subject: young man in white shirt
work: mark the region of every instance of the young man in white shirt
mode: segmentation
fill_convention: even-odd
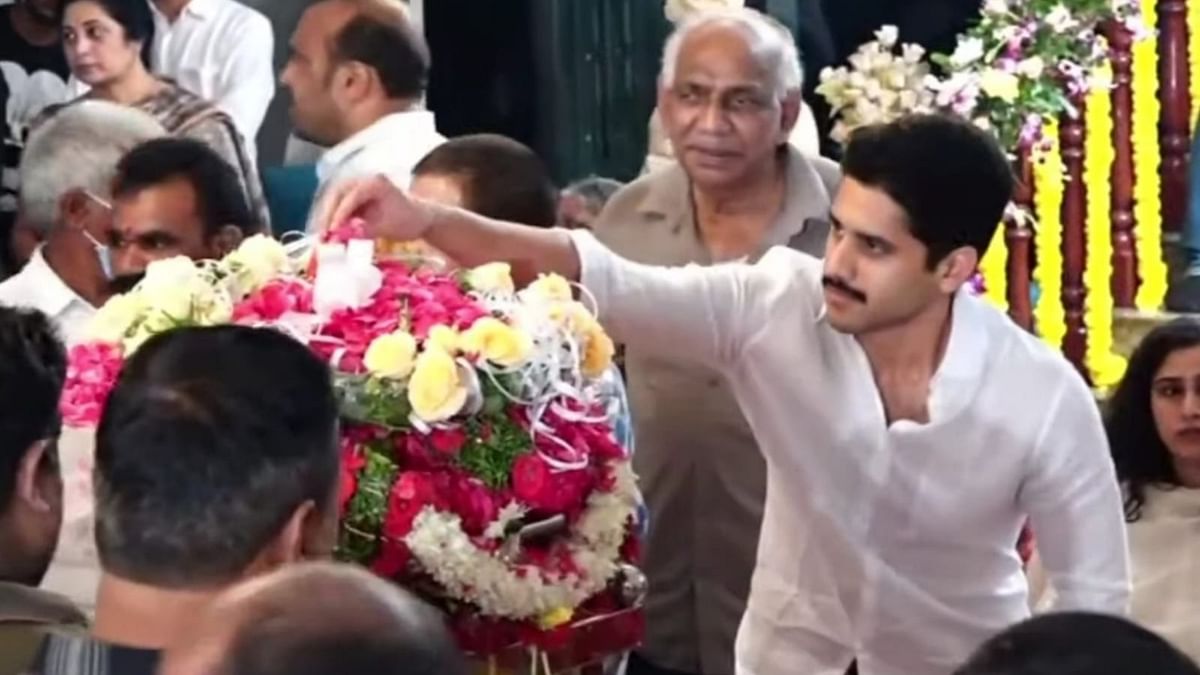
[[[436,129],[433,114],[421,108],[429,77],[430,58],[426,43],[400,0],[323,0],[306,10],[291,40],[292,55],[280,79],[295,98],[290,114],[299,137],[328,149],[318,163],[318,198],[329,184],[357,176],[385,173],[400,185],[408,186],[413,168],[426,154],[446,140]]]
[[[0,284],[0,304],[32,307],[49,316],[68,346],[82,338],[96,308],[110,296],[113,227],[111,210],[106,206],[118,162],[128,151],[143,142],[166,134],[164,129],[151,116],[132,108],[102,101],[87,101],[63,109],[37,130],[27,142],[20,168],[20,214],[22,226],[36,232],[42,243],[21,271]]]
[[[172,78],[182,87],[214,103],[231,116],[253,157],[257,134],[276,91],[276,81],[273,61],[274,35],[271,24],[262,13],[236,0],[152,0],[150,4],[154,15],[155,31],[151,51],[151,68],[155,73]]]
[[[737,671],[751,675],[841,675],[856,664],[860,675],[947,675],[988,637],[1027,615],[1027,585],[1015,544],[1025,519],[1030,517],[1059,598],[1059,607],[1122,613],[1128,609],[1129,577],[1121,498],[1096,405],[1080,375],[1057,353],[965,289],[1001,218],[1014,184],[1004,153],[990,136],[961,119],[923,115],[857,131],[845,152],[844,179],[831,206],[831,231],[824,261],[784,248],[771,249],[756,264],[666,269],[631,263],[608,251],[586,232],[533,230],[415,201],[381,176],[332,189],[318,220],[325,226],[357,214],[372,236],[423,240],[465,265],[507,259],[523,277],[553,271],[581,281],[597,301],[599,314],[616,341],[716,366],[726,376],[767,460],[768,488],[757,566],[737,645]],[[726,119],[719,100],[704,114]],[[734,161],[714,154],[710,162]]]

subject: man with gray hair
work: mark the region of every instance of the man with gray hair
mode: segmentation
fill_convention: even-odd
[[[87,101],[68,107],[36,130],[26,145],[20,166],[20,223],[41,241],[23,270],[0,284],[0,304],[25,306],[40,310],[52,320],[68,344],[78,341],[97,307],[110,296],[112,216],[108,203],[111,184],[119,159],[138,144],[166,134],[160,124],[148,115],[128,107],[101,101]]]
[[[827,215],[840,174],[833,161],[806,156],[787,142],[801,110],[802,69],[793,38],[784,26],[755,10],[741,8],[703,11],[684,18],[665,44],[657,107],[677,161],[626,186],[614,195],[592,225],[595,236],[617,253],[637,262],[656,265],[713,264],[755,260],[771,246],[782,245],[820,256],[828,234]],[[728,675],[734,672],[734,640],[745,608],[754,567],[765,496],[766,464],[727,382],[708,365],[654,357],[629,347],[625,358],[638,452],[634,459],[651,515],[644,562],[649,581],[645,646],[629,660],[630,675],[673,673]]]

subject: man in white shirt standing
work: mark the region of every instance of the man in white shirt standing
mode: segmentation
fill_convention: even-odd
[[[290,113],[297,132],[303,139],[328,148],[317,165],[319,196],[329,184],[353,177],[383,173],[407,188],[414,165],[446,139],[437,132],[433,114],[422,107],[430,69],[428,46],[400,0],[323,0],[306,10],[291,41],[292,55],[280,79],[295,99]]]
[[[20,210],[23,225],[38,234],[42,242],[23,270],[0,284],[0,304],[32,307],[49,316],[68,346],[82,338],[95,309],[110,296],[113,218],[107,203],[118,162],[128,151],[143,142],[166,134],[164,129],[151,116],[132,108],[102,101],[87,101],[63,109],[37,130],[27,142],[20,167]]]
[[[381,176],[333,189],[318,219],[324,226],[358,213],[372,236],[423,240],[463,264],[508,260],[527,279],[536,272],[557,272],[582,282],[596,300],[600,317],[619,343],[715,366],[725,374],[766,458],[768,487],[757,565],[736,648],[737,672],[749,675],[843,675],[948,675],[991,635],[1027,616],[1027,585],[1015,544],[1025,518],[1031,518],[1051,581],[1060,592],[1058,608],[1127,612],[1129,576],[1121,497],[1095,402],[1085,383],[1064,358],[964,287],[993,236],[1014,186],[1007,160],[993,138],[962,119],[921,114],[856,132],[846,149],[824,262],[780,246],[753,265],[665,268],[634,264],[605,249],[587,232],[534,230],[412,200]]]
[[[231,116],[253,157],[257,134],[276,91],[276,82],[273,62],[274,36],[271,24],[263,14],[235,0],[153,0],[149,3],[154,14],[155,30],[151,53],[151,68],[155,73],[174,79],[182,87],[214,103]]]

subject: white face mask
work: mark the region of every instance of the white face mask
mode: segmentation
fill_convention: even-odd
[[[79,230],[83,235],[92,245],[99,265],[105,279],[111,281],[114,277],[111,247],[98,241],[94,236],[85,229]],[[90,199],[98,204],[107,210],[111,211],[112,207],[107,201],[84,189],[84,194]]]

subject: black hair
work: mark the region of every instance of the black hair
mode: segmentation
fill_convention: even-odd
[[[144,0],[86,0],[99,5],[109,17],[123,28],[126,42],[141,42],[140,55],[141,61],[148,71],[152,69],[151,53],[155,30],[153,15],[149,3]],[[63,0],[61,11],[64,17],[68,6],[85,0]]]
[[[1200,322],[1189,318],[1181,318],[1155,328],[1142,340],[1130,357],[1124,376],[1111,395],[1105,409],[1105,427],[1117,474],[1125,493],[1125,516],[1130,523],[1139,520],[1146,496],[1146,488],[1151,485],[1176,486],[1180,485],[1170,454],[1157,428],[1152,411],[1151,403],[1154,378],[1169,355],[1179,350],[1200,346]]]
[[[1133,674],[1160,675],[1200,675],[1200,669],[1185,656],[1159,636],[1123,618],[1082,612],[1067,612],[1039,616],[1016,625],[987,641],[954,675],[1129,675]]]
[[[96,496],[96,540],[103,569],[138,583],[173,588],[191,588],[226,584],[236,579],[305,502],[312,501],[327,515],[334,502],[338,462],[337,411],[329,368],[302,344],[276,331],[238,326],[175,329],[152,337],[126,362],[105,407],[97,434],[95,474]]]
[[[208,238],[218,234],[223,227],[230,225],[237,227],[247,237],[261,232],[260,224],[250,207],[236,170],[209,146],[195,139],[179,137],[163,137],[144,142],[125,155],[118,163],[114,183],[114,197],[125,197],[172,180],[185,179],[194,191],[198,213]]]
[[[333,38],[330,50],[333,62],[356,61],[374,69],[389,99],[418,99],[423,96],[428,85],[431,61],[428,45],[422,35],[412,24],[402,8],[392,8],[379,2],[356,2],[359,11]]]
[[[224,675],[388,675],[401,671],[407,675],[468,675],[467,663],[446,625],[442,614],[410,593],[357,568],[341,568],[334,573],[317,571],[295,574],[286,569],[287,581],[277,581],[277,587],[259,594],[272,596],[248,599],[247,603],[259,605],[247,611],[217,672]]]
[[[417,163],[413,171],[414,176],[431,175],[456,177],[461,181],[465,208],[490,218],[546,228],[554,227],[557,217],[557,197],[555,187],[543,162],[532,149],[510,138],[494,134],[477,134],[454,138],[438,146]]]
[[[46,316],[35,310],[0,306],[0,511],[7,509],[13,497],[19,467],[31,446],[39,440],[57,438],[60,430],[59,402],[66,372],[66,354],[55,329]],[[55,454],[47,452],[46,469],[57,469]]]
[[[905,210],[913,235],[928,248],[927,264],[931,269],[949,253],[961,247],[971,247],[982,258],[1013,195],[1014,179],[1008,159],[995,138],[969,121],[951,115],[933,114],[911,114],[890,123],[861,127],[853,132],[842,159],[843,175],[867,186],[883,190]]]

